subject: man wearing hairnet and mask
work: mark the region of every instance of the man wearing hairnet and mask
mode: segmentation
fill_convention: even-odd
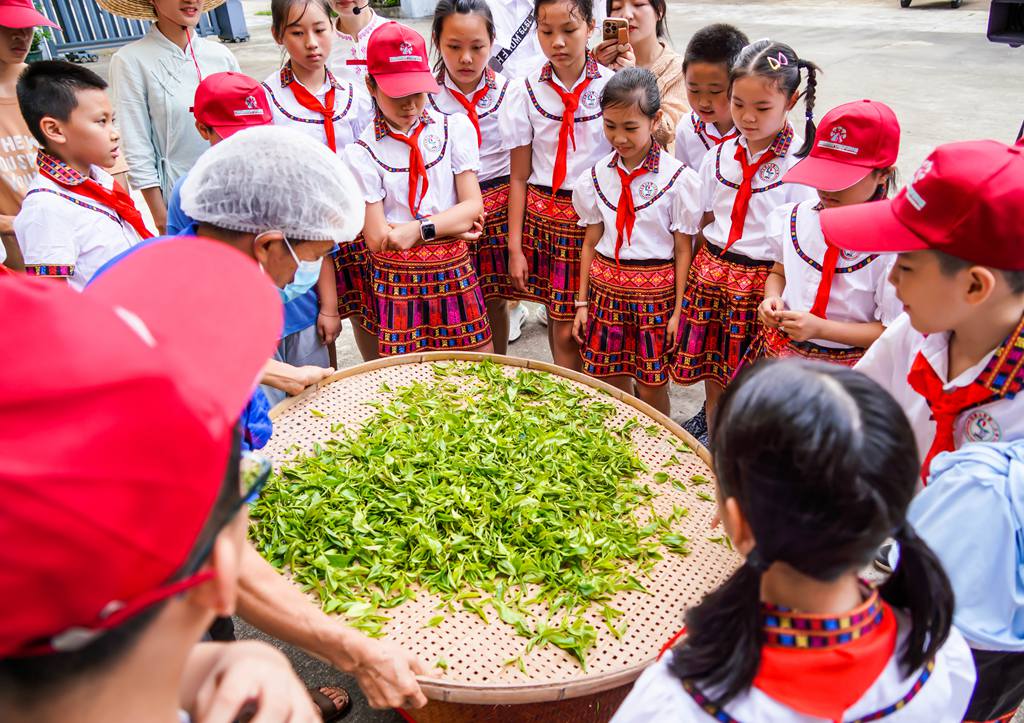
[[[354,179],[341,160],[324,146],[291,129],[270,126],[245,130],[213,146],[198,160],[181,189],[182,210],[196,221],[195,234],[226,243],[255,260],[278,289],[283,301],[310,288],[316,281],[324,257],[339,243],[351,241],[362,227],[364,207]],[[263,559],[250,543],[242,551],[238,615],[263,632],[303,649],[355,677],[371,705],[376,708],[419,707],[427,703],[414,676],[425,671],[414,655],[390,642],[372,639],[326,614]],[[263,413],[252,401],[242,424]],[[245,318],[238,319],[238,329],[244,330]],[[153,240],[173,243],[173,237]]]

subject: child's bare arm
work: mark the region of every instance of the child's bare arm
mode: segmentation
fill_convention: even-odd
[[[367,203],[363,229],[363,236],[368,248],[375,253],[379,253],[382,249],[385,239],[392,228],[386,219],[381,200],[373,203]]]
[[[511,151],[508,221],[509,231],[508,243],[509,249],[509,271],[514,286],[521,291],[525,291],[528,272],[526,259],[522,251],[522,235],[525,217],[527,185],[532,169],[532,146],[521,146]]]

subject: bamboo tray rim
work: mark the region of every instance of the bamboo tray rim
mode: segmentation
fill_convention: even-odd
[[[549,373],[607,393],[618,401],[633,408],[651,418],[689,446],[702,462],[711,467],[711,454],[696,439],[672,419],[641,400],[599,379],[547,362],[519,357],[475,352],[460,351],[456,352],[425,352],[377,359],[340,370],[297,395],[283,400],[271,409],[270,418],[275,421],[292,408],[317,396],[320,391],[333,383],[385,368],[450,361],[477,362],[488,360],[501,365]],[[597,674],[587,674],[573,681],[510,683],[502,680],[493,684],[469,683],[432,677],[428,674],[418,675],[417,680],[428,699],[454,703],[485,704],[513,704],[551,702],[599,693],[631,683],[659,657],[655,655],[620,670]]]

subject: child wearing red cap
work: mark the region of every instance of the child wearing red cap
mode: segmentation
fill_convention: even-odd
[[[257,496],[271,469],[268,461],[240,455],[237,419],[281,327],[277,294],[255,263],[223,244],[196,238],[140,248],[102,276],[80,295],[60,286],[18,277],[0,277],[0,304],[8,315],[4,336],[20,353],[4,355],[0,399],[0,495],[5,500],[0,522],[0,595],[9,602],[0,621],[0,718],[6,723],[37,723],[177,720],[179,710],[198,720],[234,720],[245,703],[255,703],[264,718],[312,723],[320,718],[282,654],[261,643],[196,644],[216,615],[232,615],[239,598],[248,504]],[[245,335],[223,333],[244,315],[249,318]],[[68,354],[53,355],[53,348],[74,350]]]
[[[518,297],[546,306],[550,349],[556,364],[579,371],[581,364],[578,344],[571,334],[579,285],[584,229],[572,204],[572,191],[580,175],[611,150],[602,127],[600,104],[601,91],[614,72],[598,63],[586,48],[595,24],[593,0],[535,0],[535,12],[540,46],[548,60],[538,69],[513,81],[501,113],[502,142],[511,150],[511,176],[509,202],[509,272]]]
[[[1024,149],[993,141],[978,141],[942,145],[928,157],[909,183],[893,200],[824,210],[820,220],[825,237],[839,248],[864,253],[899,253],[890,278],[905,311],[872,346],[855,368],[877,380],[898,399],[913,426],[922,463],[921,476],[927,482],[932,457],[970,442],[1013,441],[1024,437],[1024,396],[1016,398],[1024,383],[1024,255],[1021,232],[1024,227]]]
[[[430,105],[440,113],[465,115],[473,124],[480,153],[481,170],[479,176],[486,220],[481,237],[471,245],[471,254],[485,301],[496,352],[506,354],[509,338],[509,301],[513,296],[508,264],[509,150],[503,147],[500,128],[500,110],[508,95],[509,81],[487,65],[496,32],[491,11],[485,0],[440,0],[435,10],[431,40],[440,55],[434,67],[441,91],[428,97]]]
[[[692,254],[692,241],[702,217],[700,177],[660,147],[655,139],[663,114],[656,75],[645,68],[626,68],[617,72],[602,91],[601,106],[607,139],[615,149],[577,179],[572,202],[586,229],[573,334],[581,349],[583,372],[602,378],[626,392],[634,394],[666,415],[671,413],[668,388],[670,359],[679,335],[683,294]]]
[[[36,158],[39,175],[33,182],[13,225],[24,258],[27,274],[67,280],[74,288],[81,290],[95,271],[109,259],[152,235],[130,196],[103,168],[113,166],[120,154],[120,135],[113,123],[113,110],[106,92],[106,82],[90,70],[64,61],[41,61],[30,65],[17,82],[18,101],[26,123],[41,146]]]
[[[374,122],[346,152],[346,157],[361,186],[367,211],[363,234],[370,251],[378,330],[378,351],[383,356],[427,350],[464,349],[493,350],[485,304],[466,244],[480,238],[483,208],[477,175],[480,165],[478,145],[464,141],[475,138],[475,129],[465,114],[445,115],[427,107],[427,93],[438,93],[439,87],[430,71],[425,44],[419,33],[392,21],[375,30],[368,43],[366,84],[375,104]]]
[[[771,247],[768,241],[768,218],[779,205],[815,197],[813,190],[797,184],[782,184],[782,175],[809,152],[815,130],[813,116],[818,66],[797,56],[789,45],[765,39],[744,47],[729,73],[732,114],[740,135],[723,143],[705,157],[700,171],[704,195],[703,243],[694,257],[683,303],[684,317],[682,336],[671,372],[674,381],[687,385],[703,380],[709,423],[718,400],[759,330],[757,310],[764,296],[764,283],[773,265]],[[806,141],[801,142],[789,121],[789,113],[802,96],[806,111]],[[802,71],[806,71],[806,89],[801,93]]]
[[[355,141],[372,119],[371,101],[362,84],[357,87],[350,81],[336,79],[326,65],[335,35],[332,29],[331,8],[328,0],[273,0],[271,6],[273,38],[287,53],[288,59],[280,70],[273,73],[262,83],[270,101],[275,125],[286,125],[306,134],[338,153]],[[320,350],[332,347],[341,329],[342,320],[351,318],[356,342],[364,361],[376,358],[376,336],[372,329],[373,307],[365,242],[361,237],[341,245],[332,256],[332,263],[324,266],[321,281],[317,286],[320,304],[308,325],[316,324],[322,343]],[[328,365],[326,358],[298,360],[291,363]]]
[[[826,114],[818,128],[810,155],[784,175],[783,183],[798,183],[818,190],[819,199],[780,206],[769,221],[769,236],[775,264],[765,283],[765,298],[757,312],[763,327],[745,355],[745,363],[764,357],[799,356],[852,366],[902,310],[887,276],[895,258],[893,254],[860,254],[838,249],[823,236],[819,219],[821,210],[887,198],[899,149],[900,128],[893,110],[881,103],[865,100],[844,104]]]

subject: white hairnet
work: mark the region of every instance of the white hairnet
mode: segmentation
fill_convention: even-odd
[[[349,242],[361,231],[365,210],[362,195],[355,179],[342,160],[326,146],[295,130],[265,125],[240,131],[207,150],[189,172],[180,192],[182,210],[191,218],[223,229],[257,234],[275,229],[296,240],[329,240],[339,243]]]

